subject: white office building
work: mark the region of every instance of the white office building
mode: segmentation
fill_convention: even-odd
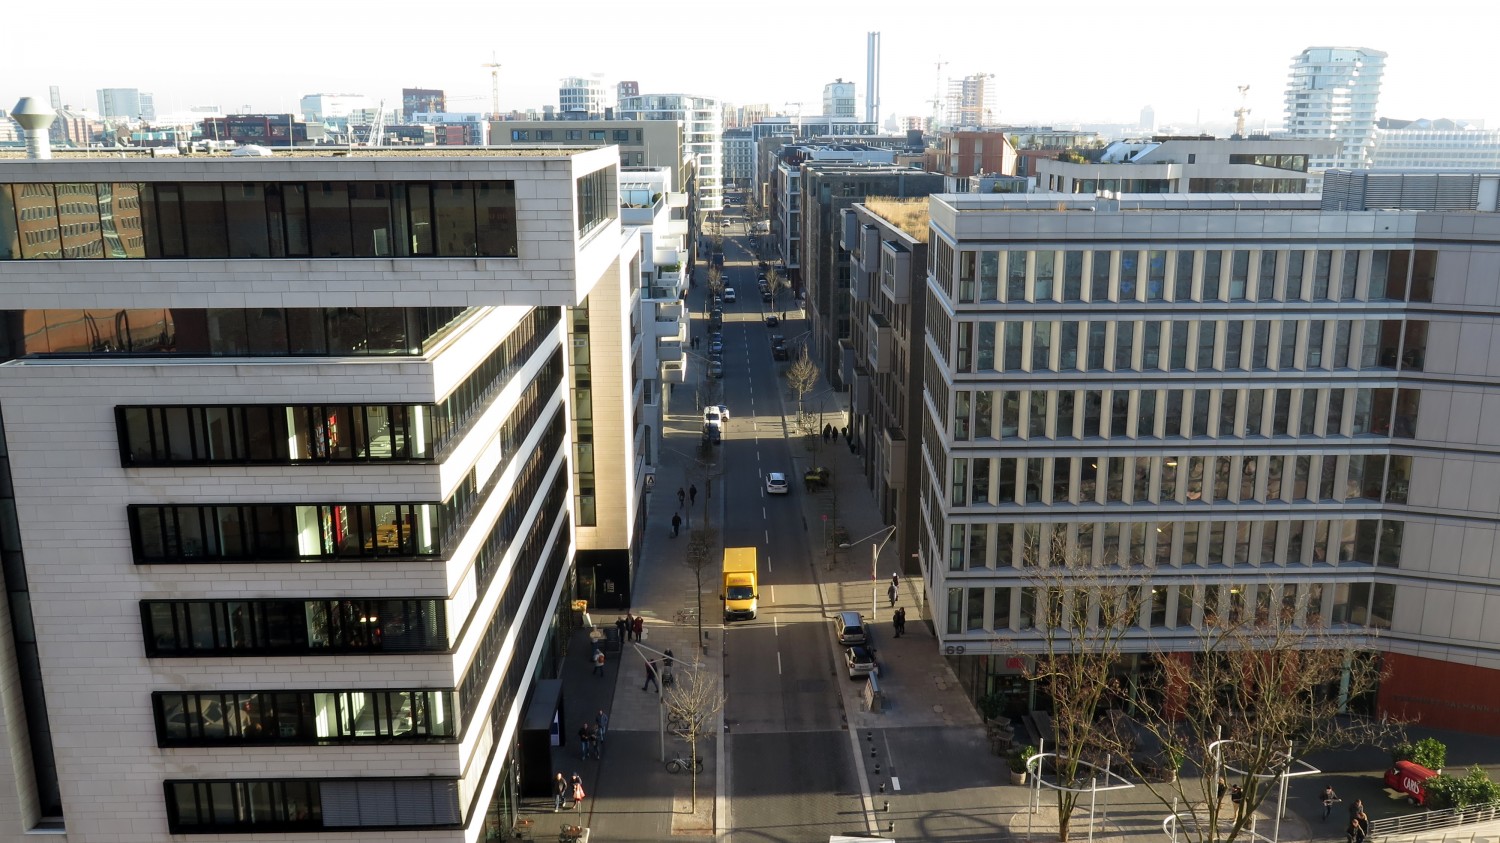
[[[1376,706],[1431,727],[1495,731],[1489,712],[1500,681],[1500,631],[1487,607],[1500,599],[1495,533],[1500,527],[1500,435],[1486,421],[1500,405],[1495,279],[1500,271],[1500,216],[1492,212],[1320,211],[1315,197],[1199,196],[1052,197],[944,195],[931,200],[921,495],[922,564],[941,652],[956,654],[963,680],[977,693],[1026,694],[1020,671],[999,656],[1044,646],[1035,628],[1049,599],[1027,569],[1059,550],[1071,558],[1136,565],[1148,579],[1144,610],[1124,641],[1131,654],[1194,649],[1199,629],[1214,618],[1285,609],[1302,622],[1361,637],[1375,631],[1389,673]]]
[[[684,148],[697,159],[696,203],[698,212],[717,212],[723,209],[723,148],[722,111],[718,101],[712,98],[681,94],[642,94],[621,97],[616,114],[620,120],[676,120],[682,123]]]
[[[10,762],[0,766],[0,841],[20,843],[46,831],[76,843],[157,843],[168,840],[481,841],[508,835],[520,799],[550,793],[549,686],[574,623],[570,600],[628,599],[645,470],[631,416],[643,397],[631,377],[640,237],[620,222],[618,152],[611,148],[491,152],[303,151],[261,159],[56,157],[51,162],[0,157],[0,533],[7,600],[0,601],[0,737]]]
[[[833,82],[825,84],[823,91],[823,106],[822,115],[833,118],[844,119],[853,119],[857,117],[856,87],[854,82],[846,82],[840,78]]]
[[[1033,159],[1033,174],[1039,189],[1064,193],[1093,193],[1097,191],[1132,194],[1173,193],[1307,193],[1310,189],[1309,166],[1312,159],[1332,155],[1339,149],[1337,141],[1321,140],[1208,139],[1156,139],[1115,141],[1100,150],[1082,153],[1090,160],[1082,161],[1040,157]]]
[[[561,119],[601,119],[605,114],[606,92],[603,80],[596,77],[582,77],[574,76],[561,79],[559,85],[559,105],[558,112]]]
[[[1330,47],[1311,47],[1294,57],[1285,96],[1287,134],[1293,139],[1330,139],[1339,141],[1340,149],[1332,155],[1315,157],[1309,168],[1315,175],[1328,168],[1357,168],[1369,165],[1374,146],[1379,93],[1386,53],[1366,48]]]
[[[1500,167],[1500,130],[1485,130],[1461,121],[1420,119],[1411,121],[1399,120],[1380,120],[1375,133],[1375,143],[1370,163],[1370,167],[1405,170],[1494,170]]]
[[[754,145],[752,129],[747,128],[727,129],[724,133],[724,183],[726,187],[747,188],[752,183],[754,167]]]

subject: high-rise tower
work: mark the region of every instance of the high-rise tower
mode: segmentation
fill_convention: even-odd
[[[1310,47],[1293,58],[1286,95],[1287,131],[1294,138],[1336,139],[1342,142],[1341,150],[1334,156],[1309,160],[1310,169],[1316,172],[1331,168],[1358,168],[1367,166],[1374,143],[1379,91],[1386,53],[1366,48],[1330,47]]]

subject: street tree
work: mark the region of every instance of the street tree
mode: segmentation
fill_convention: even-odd
[[[779,302],[779,295],[782,290],[789,288],[790,284],[787,278],[773,268],[766,271],[766,282],[772,298],[771,309],[776,310]]]
[[[725,694],[721,681],[703,666],[700,657],[696,655],[686,678],[674,681],[664,692],[663,701],[667,708],[670,731],[689,745],[690,771],[692,778],[690,810],[696,811],[698,783],[697,769],[700,757],[700,743],[717,735],[719,715],[725,705]]]
[[[726,285],[723,279],[723,271],[718,267],[714,266],[710,266],[707,272],[707,288],[710,298],[722,295]]]
[[[1219,609],[1220,585],[1203,586],[1202,618],[1190,643],[1173,642],[1171,652],[1156,653],[1154,668],[1143,675],[1134,718],[1118,719],[1119,752],[1162,804],[1177,811],[1178,835],[1191,843],[1230,843],[1251,836],[1252,818],[1265,800],[1278,794],[1282,774],[1295,772],[1296,758],[1330,749],[1383,744],[1403,729],[1399,721],[1349,715],[1348,702],[1374,693],[1383,675],[1365,629],[1358,637],[1328,630],[1294,587],[1268,581],[1260,585],[1258,606],[1242,605],[1243,586],[1226,594],[1227,612]],[[1156,744],[1171,761],[1193,763],[1199,776],[1178,776],[1134,750],[1144,743]],[[1220,778],[1243,789],[1243,798],[1226,806],[1219,794]],[[1178,805],[1201,805],[1199,812]]]
[[[797,398],[799,417],[803,412],[803,399],[816,385],[821,373],[819,367],[812,361],[806,343],[801,345],[797,359],[788,368],[786,372],[787,381]]]
[[[1024,546],[1037,635],[1013,642],[1024,666],[1022,675],[1051,699],[1051,733],[1043,735],[1053,756],[1048,765],[1037,761],[1039,776],[1047,765],[1054,770],[1059,842],[1069,840],[1072,815],[1109,753],[1115,750],[1110,736],[1098,729],[1098,721],[1120,690],[1116,677],[1126,637],[1137,624],[1148,587],[1142,569],[1114,556],[1095,561],[1091,549],[1080,549],[1068,542],[1065,528],[1058,528],[1046,534],[1037,531]]]
[[[705,580],[717,576],[718,567],[719,533],[705,523],[704,527],[690,532],[687,552],[684,558],[684,563],[695,576],[697,602],[696,609],[697,640],[701,649],[704,641],[703,624],[703,595]],[[705,518],[708,509],[705,505]]]

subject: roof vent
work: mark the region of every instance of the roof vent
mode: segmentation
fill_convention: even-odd
[[[44,106],[37,98],[23,97],[16,103],[11,115],[21,127],[24,134],[27,157],[33,159],[51,159],[51,151],[47,130],[57,117],[54,111]]]

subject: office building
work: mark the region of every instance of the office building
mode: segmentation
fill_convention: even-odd
[[[626,98],[639,95],[639,83],[636,81],[622,81],[617,83],[616,87],[617,97],[617,102]]]
[[[926,170],[962,179],[985,174],[1014,175],[1016,170],[1016,152],[1003,131],[995,130],[964,129],[943,132],[927,150]]]
[[[1371,168],[1409,170],[1493,170],[1500,167],[1500,131],[1475,127],[1464,121],[1442,119],[1434,120],[1406,120],[1380,119],[1377,123],[1374,148],[1369,164]]]
[[[0,603],[0,733],[12,762],[0,767],[0,841],[33,840],[40,830],[78,842],[250,839],[478,841],[508,837],[519,799],[545,797],[553,774],[547,728],[557,703],[555,678],[582,585],[574,554],[629,555],[643,483],[630,422],[629,301],[640,277],[639,236],[620,224],[614,149],[297,151],[256,159],[56,156],[51,162],[0,157],[0,433],[0,533],[7,600]]]
[[[722,160],[723,149],[722,130],[722,115],[718,101],[712,98],[681,94],[637,94],[620,97],[615,116],[618,120],[679,121],[682,125],[684,148],[696,158],[695,211],[702,213],[721,211],[723,207]]]
[[[725,129],[723,136],[724,151],[723,155],[724,181],[726,188],[747,189],[752,182],[754,151],[753,135],[749,128]]]
[[[441,89],[402,88],[402,117],[405,122],[412,122],[417,113],[439,113],[446,112],[446,98],[445,91]]]
[[[1492,703],[1500,688],[1500,629],[1486,622],[1500,564],[1492,537],[1500,524],[1500,438],[1483,422],[1500,399],[1494,384],[1500,360],[1491,350],[1500,255],[1500,215],[1478,211],[1321,211],[1316,196],[936,196],[931,202],[921,489],[922,567],[939,641],[971,690],[1028,705],[1015,652],[1040,652],[1044,608],[1065,592],[1041,594],[1029,567],[1058,553],[1081,562],[1130,563],[1146,578],[1140,619],[1123,636],[1126,674],[1154,653],[1195,650],[1212,619],[1284,610],[1295,622],[1374,642],[1389,670],[1373,707],[1434,727],[1496,732]]]
[[[1319,154],[1310,161],[1309,168],[1315,176],[1330,168],[1357,168],[1368,166],[1374,145],[1379,93],[1386,53],[1365,48],[1311,47],[1293,58],[1286,95],[1286,134],[1294,139],[1337,140],[1340,148],[1330,154]]]
[[[201,136],[204,140],[271,147],[285,147],[308,144],[309,140],[309,123],[290,114],[236,114],[203,118],[201,122]]]
[[[828,83],[823,87],[822,110],[822,115],[833,118],[846,119],[853,119],[857,117],[857,108],[855,88],[855,82],[846,82],[840,78],[834,82]]]
[[[977,128],[991,125],[997,113],[995,75],[988,73],[977,73],[958,79],[950,79],[945,104],[944,127],[949,128]]]
[[[156,117],[153,94],[133,88],[107,88],[97,90],[99,115],[106,120],[116,118],[137,121],[152,122]]]
[[[1065,193],[1091,193],[1102,191],[1130,194],[1171,193],[1305,193],[1317,190],[1308,172],[1311,161],[1336,154],[1337,141],[1301,139],[1289,140],[1159,137],[1146,140],[1116,141],[1098,150],[1077,150],[1063,158],[1043,156],[1031,159],[1032,171],[1041,190]]]
[[[1154,133],[1157,127],[1156,118],[1154,107],[1147,105],[1141,109],[1138,123],[1138,127],[1142,132],[1149,133]]]
[[[605,107],[605,90],[603,81],[596,77],[573,77],[564,77],[559,84],[559,102],[558,111],[560,118],[565,120],[580,119],[598,119],[604,117]]]

